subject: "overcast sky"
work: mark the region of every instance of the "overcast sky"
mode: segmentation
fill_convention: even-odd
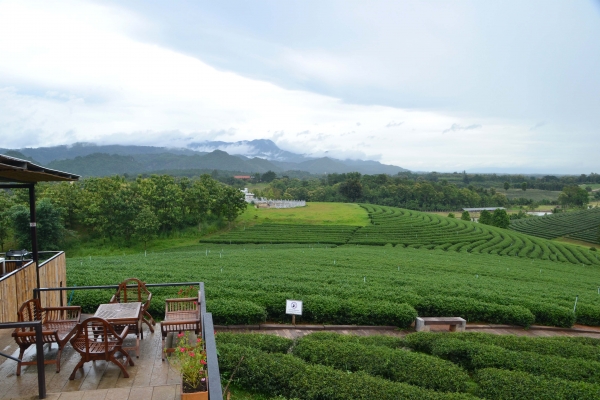
[[[54,1],[0,0],[0,148],[40,147],[81,142],[174,146],[205,140],[273,139],[282,149],[315,156],[371,159],[415,170],[574,173],[600,172],[600,4],[597,0],[485,1],[328,1],[324,0],[272,1]]]

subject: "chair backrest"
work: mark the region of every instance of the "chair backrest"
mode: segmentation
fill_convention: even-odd
[[[39,299],[30,299],[22,304],[17,313],[19,322],[28,322],[38,320],[42,320],[44,323],[45,316],[44,310],[41,306]],[[32,331],[35,329],[32,327],[28,328],[21,328],[22,331]]]
[[[146,287],[144,282],[136,278],[128,278],[119,284],[117,291],[114,296],[117,302],[121,303],[136,302],[146,303],[151,297],[151,294]]]
[[[91,317],[78,324],[77,331],[70,342],[73,348],[80,353],[90,354],[91,353],[109,353],[117,347],[123,344],[123,338],[119,336],[111,324],[104,319],[97,317]]]

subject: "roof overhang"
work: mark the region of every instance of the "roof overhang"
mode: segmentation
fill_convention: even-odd
[[[28,161],[0,154],[0,182],[25,183],[33,183],[45,181],[77,181],[81,176],[65,172],[54,170],[37,165]]]

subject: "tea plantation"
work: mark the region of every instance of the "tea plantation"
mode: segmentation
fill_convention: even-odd
[[[517,257],[500,257],[495,255],[437,250],[426,251],[408,247],[345,245],[334,247],[330,245],[225,245],[203,244],[183,250],[135,255],[67,259],[68,285],[90,285],[115,284],[132,275],[150,283],[192,281],[204,281],[206,285],[207,309],[214,314],[216,324],[250,324],[268,321],[290,321],[285,315],[285,300],[293,298],[304,300],[304,315],[296,321],[332,324],[391,325],[407,328],[417,315],[426,316],[462,316],[468,320],[528,326],[533,323],[567,327],[577,323],[600,326],[600,277],[597,266],[591,266]],[[75,291],[71,303],[81,305],[89,312],[110,299],[112,291]],[[151,312],[160,318],[164,308],[164,298],[173,294],[173,290],[154,288]],[[576,313],[572,312],[576,295],[578,299]]]
[[[547,215],[542,217],[528,218],[516,220],[512,221],[510,227],[512,230],[530,235],[550,239],[561,237],[567,237],[586,242],[598,244],[599,237],[600,217],[600,208],[593,208],[587,210]]]
[[[282,396],[301,399],[471,399],[600,399],[600,340],[588,338],[536,338],[494,335],[479,333],[413,333],[402,338],[382,336],[363,337],[330,333],[314,333],[294,341],[270,335],[218,333],[217,340],[221,370],[226,378],[236,369],[236,383],[246,389],[269,396]]]
[[[464,252],[472,254],[479,253],[566,262],[574,264],[600,265],[600,259],[598,255],[584,248],[551,241],[513,231],[446,217],[398,208],[373,205],[363,205],[372,223],[364,227],[340,225],[260,224],[249,227],[239,228],[226,233],[203,239],[205,243],[256,243],[306,243],[355,244],[380,246],[388,244],[417,248]],[[600,219],[600,209],[581,216],[573,222],[573,226],[599,226],[595,219]],[[587,224],[581,224],[580,219],[584,219]],[[520,221],[537,220],[533,218]]]

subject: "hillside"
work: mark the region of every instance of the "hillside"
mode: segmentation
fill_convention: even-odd
[[[345,226],[338,226],[334,235],[330,233],[334,226],[313,226],[289,223],[288,225],[260,224],[235,230],[210,237],[202,238],[201,242],[238,244],[251,243],[318,243],[382,246],[388,244],[396,246],[434,250],[452,251],[473,254],[478,253],[565,262],[573,264],[600,265],[600,260],[596,253],[583,248],[551,241],[508,230],[466,221],[398,208],[372,205],[363,205],[372,223],[349,231]],[[294,209],[298,215],[303,212],[299,209]],[[270,210],[275,213],[280,210]]]
[[[600,226],[600,208],[592,208],[592,209],[570,212],[554,214],[538,217],[527,218],[518,220],[511,221],[510,229],[515,231],[542,238],[553,239],[563,237],[591,243],[592,244],[599,244]]]

